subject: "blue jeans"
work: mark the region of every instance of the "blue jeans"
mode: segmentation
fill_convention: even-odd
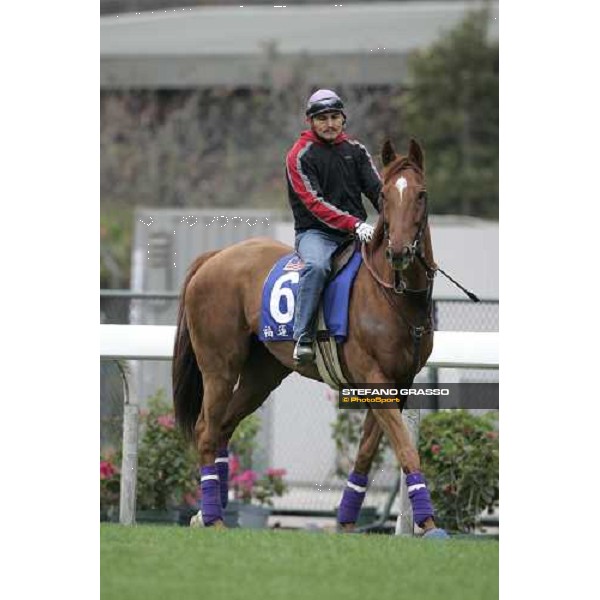
[[[295,248],[305,264],[300,274],[296,300],[295,320],[293,334],[293,340],[313,341],[315,337],[317,309],[325,286],[331,271],[331,258],[335,251],[348,236],[346,232],[334,233],[327,233],[313,228],[296,234]]]

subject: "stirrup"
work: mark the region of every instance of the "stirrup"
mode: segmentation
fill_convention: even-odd
[[[313,342],[308,342],[298,341],[294,347],[293,356],[294,361],[302,363],[303,362],[310,362],[314,361],[315,353],[313,347]]]

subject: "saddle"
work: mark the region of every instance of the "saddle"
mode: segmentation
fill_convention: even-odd
[[[332,267],[329,279],[330,280],[334,279],[336,275],[340,272],[353,256],[355,249],[360,249],[356,240],[353,235],[341,243],[332,256]]]
[[[333,388],[346,381],[338,356],[337,344],[346,341],[348,325],[348,305],[352,286],[362,260],[360,252],[356,252],[356,241],[352,238],[347,238],[340,244],[331,259],[331,270],[315,319],[317,325],[315,339],[316,365],[323,380]],[[292,341],[295,294],[299,279],[299,272],[304,266],[296,252],[282,256],[272,268],[265,280],[261,302],[261,310],[258,339],[262,342]]]
[[[316,355],[315,362],[320,375],[324,382],[337,391],[340,386],[348,383],[339,358],[338,345],[334,337],[326,327],[323,309],[323,301],[318,308],[315,344]],[[339,246],[332,257],[332,267],[329,279],[333,279],[347,264],[352,257],[358,244],[354,237],[350,237]]]

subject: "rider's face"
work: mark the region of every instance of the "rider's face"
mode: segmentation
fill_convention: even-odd
[[[331,142],[341,133],[343,129],[344,119],[342,113],[338,112],[326,112],[314,116],[311,121],[311,126],[316,135],[326,141]]]

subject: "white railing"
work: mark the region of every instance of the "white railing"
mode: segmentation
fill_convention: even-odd
[[[100,359],[171,360],[176,326],[135,325],[100,325]],[[499,364],[498,349],[498,332],[470,332],[436,331],[434,349],[426,366],[435,367],[497,369]]]
[[[100,325],[100,359],[146,360],[170,360],[172,356],[176,326],[134,325]],[[426,366],[444,368],[462,368],[499,369],[499,337],[497,332],[460,332],[436,331],[433,351]],[[135,523],[135,504],[136,490],[139,407],[134,394],[126,381],[126,388],[123,429],[123,455],[121,473],[120,524],[131,524]],[[407,498],[402,501],[406,491],[401,489],[401,502],[403,506],[407,504]],[[408,513],[401,511],[406,522]],[[418,431],[411,431],[415,438]]]

